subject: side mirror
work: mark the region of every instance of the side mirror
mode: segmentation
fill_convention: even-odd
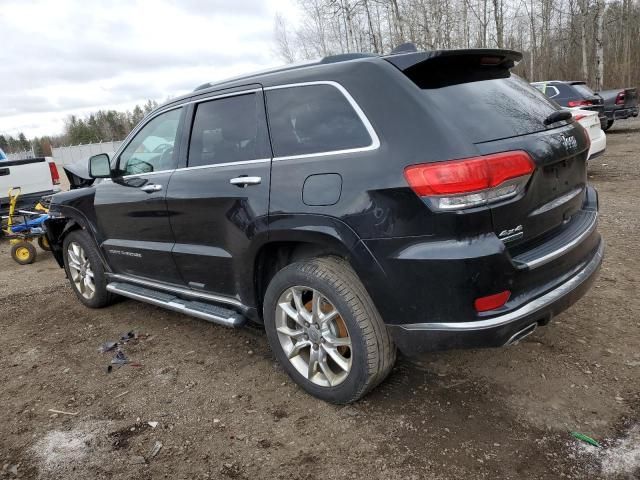
[[[104,153],[102,154],[95,155],[89,158],[89,176],[94,179],[101,178],[111,178],[111,169],[109,155]]]

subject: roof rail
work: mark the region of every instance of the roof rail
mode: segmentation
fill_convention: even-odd
[[[339,54],[327,56],[323,58],[320,62],[322,64],[334,63],[352,60],[362,58],[377,57],[377,54],[369,53],[346,53],[342,54]]]

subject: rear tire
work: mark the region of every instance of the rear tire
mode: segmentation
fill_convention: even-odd
[[[357,275],[344,260],[334,257],[323,257],[303,261],[289,265],[278,272],[268,286],[264,301],[264,321],[269,344],[277,359],[291,378],[310,394],[325,401],[337,404],[347,404],[360,399],[386,378],[394,365],[396,357],[396,348],[381,317]]]
[[[606,125],[603,129],[603,131],[606,131],[610,129],[614,122],[614,120],[608,120]]]
[[[65,237],[63,244],[64,267],[74,293],[83,304],[91,308],[102,308],[113,303],[115,296],[106,290],[107,283],[103,265],[95,243],[85,230],[75,230]]]

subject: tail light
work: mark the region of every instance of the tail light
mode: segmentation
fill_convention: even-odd
[[[60,183],[60,178],[57,166],[54,162],[50,162],[48,163],[50,171],[51,177],[51,178],[53,185],[59,185]]]
[[[625,101],[625,95],[624,91],[620,92],[619,92],[616,98],[615,103],[617,105],[624,105]]]
[[[502,306],[507,302],[510,297],[511,293],[508,289],[504,291],[496,294],[478,298],[474,301],[474,305],[477,312],[482,312],[486,311],[493,310]]]
[[[575,121],[578,121],[586,117],[586,115],[584,114],[575,114],[574,117]]]
[[[571,100],[573,101],[569,101],[567,105],[570,107],[588,106],[592,106],[593,105],[592,101],[588,100]]]
[[[404,175],[409,185],[417,195],[427,201],[434,210],[454,210],[485,205],[494,202],[514,197],[523,191],[531,175],[535,169],[535,165],[529,154],[523,151],[512,151],[465,159],[415,165],[405,168]]]

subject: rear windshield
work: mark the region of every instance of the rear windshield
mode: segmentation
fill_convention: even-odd
[[[533,133],[545,130],[544,120],[559,107],[542,93],[514,74],[504,77],[456,84],[437,88],[424,88],[423,91],[431,111],[436,112],[436,118],[459,130],[474,143],[483,142]]]
[[[594,93],[587,85],[583,84],[572,84],[572,85],[578,92],[578,93],[584,97],[589,97],[594,96]]]

